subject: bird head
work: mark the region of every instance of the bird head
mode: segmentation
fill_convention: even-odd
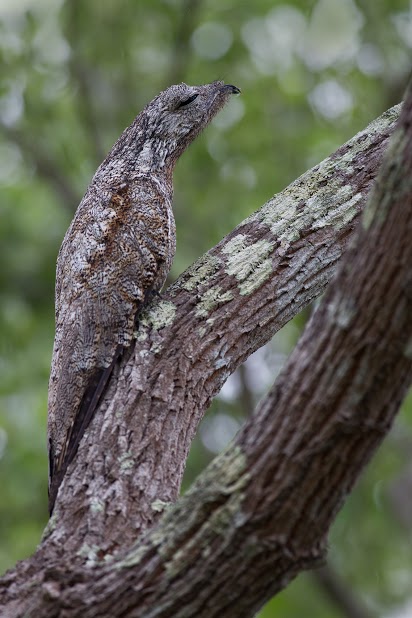
[[[220,81],[216,81],[209,84],[198,86],[190,86],[184,83],[173,85],[162,92],[146,106],[136,119],[135,123],[142,147],[138,155],[138,163],[151,169],[161,168],[166,166],[173,167],[179,157],[187,147],[221,109],[233,94],[240,94],[240,88]]]

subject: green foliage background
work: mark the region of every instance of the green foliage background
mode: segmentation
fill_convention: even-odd
[[[408,2],[397,0],[314,0],[237,2],[233,0],[191,0],[78,2],[66,0],[0,0],[0,261],[0,572],[34,551],[47,519],[46,503],[47,487],[46,427],[47,386],[54,330],[54,273],[57,251],[76,207],[94,171],[114,141],[148,100],[169,84],[184,81],[195,84],[221,78],[242,88],[243,96],[236,98],[180,161],[175,176],[175,210],[179,245],[171,275],[172,279],[249,214],[305,170],[321,160],[387,108],[401,99],[410,66],[412,23]],[[369,616],[412,616],[411,552],[412,468],[408,461],[412,448],[412,400],[408,400],[396,426],[346,504],[331,533],[329,575]],[[204,420],[188,462],[185,487],[224,445],[271,382],[304,325],[307,313],[298,317],[230,379]],[[303,575],[261,611],[261,618],[329,617],[354,616],[316,574]]]

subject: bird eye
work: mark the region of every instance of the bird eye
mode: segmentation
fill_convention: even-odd
[[[178,104],[176,109],[179,109],[190,104],[192,102],[199,96],[198,93],[195,93],[188,98],[182,101]]]

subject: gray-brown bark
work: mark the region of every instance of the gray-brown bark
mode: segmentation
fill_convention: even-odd
[[[213,462],[184,497],[168,509],[155,528],[140,536],[159,519],[162,504],[176,500],[189,444],[206,407],[233,369],[325,288],[351,236],[400,109],[395,107],[316,168],[310,171],[243,223],[185,274],[160,302],[155,303],[142,320],[134,353],[122,363],[62,485],[53,519],[37,554],[4,577],[0,594],[9,616],[250,616],[272,595],[287,584],[301,569],[313,567],[323,560],[328,527],[363,466],[386,433],[411,378],[412,296],[412,204],[407,178],[411,171],[412,137],[408,129],[412,118],[412,97],[408,97],[396,143],[368,209],[367,225],[360,226],[355,245],[348,251],[337,276],[274,387],[239,434],[234,444]]]

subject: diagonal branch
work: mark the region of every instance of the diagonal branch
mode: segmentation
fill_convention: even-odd
[[[314,567],[324,559],[328,529],[360,472],[388,431],[412,378],[412,187],[410,180],[412,169],[412,87],[386,162],[373,191],[363,220],[335,278],[276,383],[231,446],[208,467],[191,489],[162,519],[157,527],[114,568],[101,570],[94,584],[94,606],[113,616],[120,597],[123,601],[121,616],[137,616],[137,610],[147,617],[187,616],[241,618],[253,615],[266,600],[283,587],[301,570]],[[64,593],[65,602],[84,597],[80,592],[87,584],[81,583]],[[93,615],[83,603],[84,618]]]
[[[399,112],[399,107],[394,107],[322,163],[302,176],[240,225],[182,276],[140,321],[135,352],[121,364],[96,418],[80,447],[79,456],[62,486],[56,512],[59,523],[59,545],[68,542],[68,549],[78,549],[85,544],[98,546],[103,553],[112,552],[129,543],[160,515],[152,506],[152,501],[174,502],[178,494],[188,450],[204,411],[230,374],[251,354],[325,289],[352,234]],[[81,526],[85,512],[89,512],[88,532],[82,537],[72,535],[72,527]],[[105,545],[108,524],[111,528],[110,545]],[[120,500],[123,506],[120,517],[115,506]]]
[[[140,323],[135,348],[123,360],[61,488],[55,514],[38,553],[3,580],[0,596],[16,615],[57,616],[121,616],[249,616],[301,570],[323,561],[327,529],[360,471],[387,431],[411,378],[412,302],[412,197],[408,179],[412,166],[412,99],[410,95],[403,111],[400,131],[354,244],[276,384],[229,448],[213,462],[184,497],[168,510],[157,526],[134,547],[134,540],[157,519],[161,503],[176,499],[187,452],[201,415],[229,373],[305,305],[322,292],[351,236],[400,109],[395,107],[316,168],[307,173],[242,224],[192,268],[146,314]],[[110,564],[98,567],[102,559]]]

